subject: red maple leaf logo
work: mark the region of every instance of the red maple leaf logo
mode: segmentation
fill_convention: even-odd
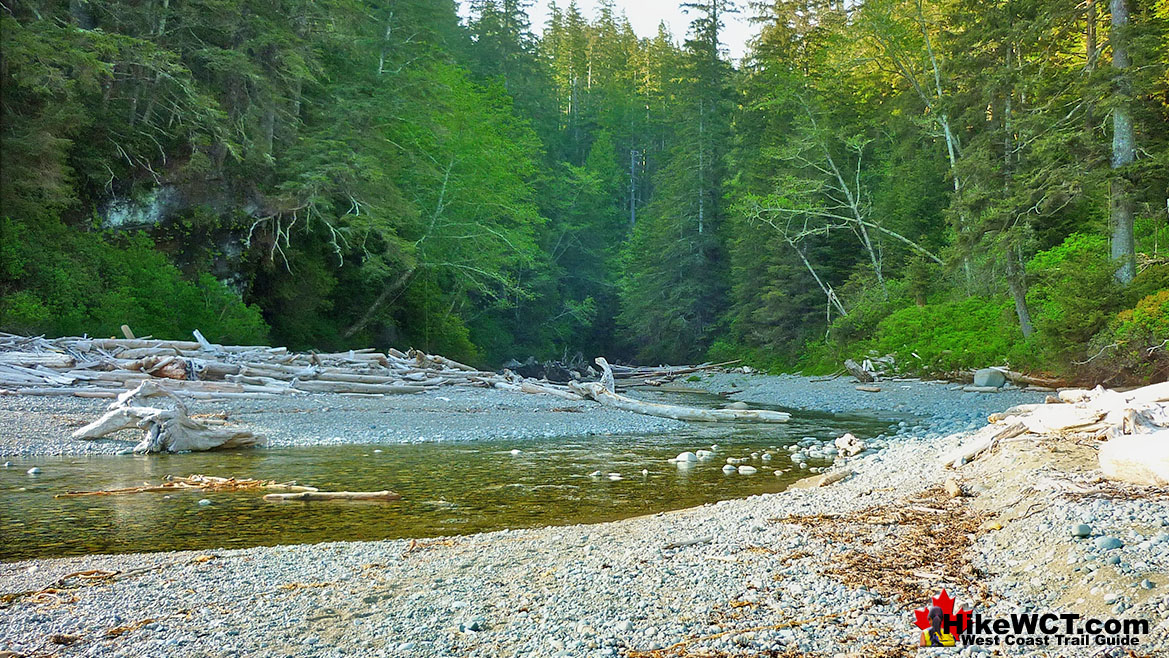
[[[940,607],[946,618],[955,618],[954,608],[955,600],[943,589],[938,596],[931,597],[930,605],[923,608],[914,610],[916,626],[922,630],[930,629],[929,614],[929,609],[934,606]],[[957,616],[960,632],[966,629],[970,623],[970,616],[973,610],[959,609]]]

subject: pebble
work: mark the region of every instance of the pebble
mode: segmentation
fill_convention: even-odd
[[[1090,536],[1092,531],[1091,526],[1082,523],[1073,525],[1071,529],[1071,535],[1074,537],[1081,538]]]
[[[697,456],[694,452],[686,451],[677,455],[672,461],[678,463],[689,463],[699,461]]]
[[[745,475],[749,475],[757,473],[757,469],[751,466],[747,465],[742,465],[737,468],[739,474]]]
[[[722,466],[722,471],[725,473],[734,473],[738,471],[737,467],[729,464]]]
[[[208,499],[201,499],[196,503],[200,506],[208,506],[212,504],[212,503],[213,502]]]

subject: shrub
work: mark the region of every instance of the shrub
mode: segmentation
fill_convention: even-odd
[[[1028,264],[1028,274],[1034,278],[1028,297],[1028,302],[1033,312],[1035,325],[1044,346],[1057,355],[1079,354],[1092,337],[1104,327],[1119,302],[1120,290],[1114,279],[1116,267],[1110,260],[1107,242],[1102,236],[1078,234],[1069,235],[1060,245],[1038,253]]]
[[[264,343],[269,332],[257,306],[245,305],[238,295],[207,273],[188,281],[145,234],[116,235],[75,231],[52,219],[33,222],[5,219],[0,223],[5,239],[0,250],[3,277],[0,282],[0,329],[20,333],[59,335],[116,335],[124,322],[139,334],[174,339],[190,337],[192,329],[199,329],[212,341],[236,343]]]
[[[1117,313],[1104,330],[1094,337],[1089,346],[1092,356],[1082,364],[1084,373],[1090,378],[1101,381],[1117,379],[1125,380],[1152,381],[1164,380],[1169,374],[1169,295],[1169,289],[1164,289],[1145,296],[1134,307]]]
[[[1012,302],[1003,298],[972,297],[957,302],[910,306],[892,313],[878,324],[873,339],[857,345],[857,353],[873,349],[880,354],[895,354],[899,370],[941,372],[1007,363],[1026,354],[1021,348],[1023,338],[1014,317]]]

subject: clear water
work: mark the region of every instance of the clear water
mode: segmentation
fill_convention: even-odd
[[[513,528],[606,521],[780,490],[809,472],[793,468],[783,447],[804,437],[831,438],[847,431],[866,438],[889,430],[890,420],[794,411],[792,422],[781,425],[693,424],[676,433],[640,436],[595,436],[516,441],[506,440],[400,445],[363,445],[148,456],[104,456],[13,459],[14,467],[0,470],[0,559],[169,550],[232,548],[265,545],[441,536]],[[394,490],[404,497],[397,502],[359,502],[269,503],[257,492],[142,494],[58,499],[53,495],[72,490],[95,490],[159,483],[166,474],[183,476],[195,474],[301,482],[325,490]],[[748,476],[722,473],[725,458],[768,449],[777,446],[773,462],[752,461],[759,473]],[[681,469],[666,460],[685,450],[709,449],[714,442],[720,446],[714,459]],[[711,406],[720,400],[711,396],[670,396],[693,405]],[[43,469],[37,477],[26,474],[33,465]],[[196,504],[203,497],[213,502],[208,507]]]

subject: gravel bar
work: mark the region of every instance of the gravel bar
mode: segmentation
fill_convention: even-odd
[[[787,491],[609,523],[520,530],[429,540],[326,544],[34,560],[1,564],[0,649],[26,655],[147,657],[152,656],[585,656],[601,658],[672,648],[670,655],[916,656],[913,609],[926,605],[841,576],[837,569],[861,552],[887,557],[906,536],[903,527],[875,522],[854,537],[827,532],[825,525],[799,523],[792,515],[889,515],[917,504],[947,478],[958,478],[970,496],[947,502],[994,520],[971,535],[966,557],[972,579],[913,572],[929,590],[944,587],[961,602],[982,601],[980,612],[991,615],[1050,610],[1147,619],[1153,626],[1135,655],[1168,655],[1169,632],[1169,517],[1163,496],[1149,495],[1073,496],[1062,485],[1093,474],[1095,448],[1075,445],[1059,450],[1022,443],[1009,444],[956,472],[940,468],[940,456],[961,442],[963,432],[940,436],[928,422],[925,432],[911,425],[900,435],[872,441],[868,451],[841,464],[856,474],[830,487]],[[969,413],[1003,409],[1031,394],[954,394],[946,386],[921,384],[855,399],[838,383],[833,393],[797,379],[763,377],[739,397],[793,406],[797,398],[812,406],[830,398],[837,410],[884,409],[966,424]],[[1122,656],[1127,648],[1070,648],[966,647],[949,655]],[[435,425],[447,423],[450,414],[433,414]]]

